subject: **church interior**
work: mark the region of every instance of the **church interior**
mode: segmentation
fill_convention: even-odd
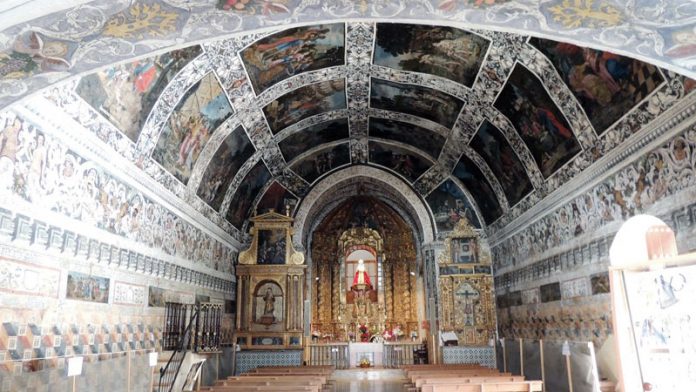
[[[469,0],[67,0],[59,2],[8,0],[0,5],[0,390],[11,391],[480,391],[696,391],[696,311],[691,302],[696,289],[696,173],[696,6],[688,0],[650,2]]]

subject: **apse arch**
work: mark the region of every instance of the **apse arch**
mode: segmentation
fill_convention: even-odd
[[[352,180],[368,179],[372,183],[376,184],[388,191],[400,196],[399,202],[401,209],[410,209],[410,211],[404,211],[417,227],[413,228],[425,243],[432,242],[435,238],[436,231],[433,218],[424,200],[406,182],[394,175],[384,170],[369,166],[361,165],[353,165],[336,171],[321,179],[314,186],[300,202],[295,214],[295,231],[293,235],[293,242],[298,246],[305,247],[308,243],[309,237],[320,220],[311,221],[313,217],[317,217],[328,208],[333,208],[332,203],[322,200],[322,196],[331,195],[332,191],[338,188],[343,184]]]

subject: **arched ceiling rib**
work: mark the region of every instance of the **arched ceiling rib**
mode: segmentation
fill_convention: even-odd
[[[260,206],[285,207],[286,198],[297,204],[324,176],[348,165],[368,164],[394,172],[428,201],[432,214],[469,215],[488,227],[501,228],[632,135],[686,94],[693,81],[641,62],[607,53],[513,34],[479,30],[467,31],[451,27],[363,22],[331,22],[211,41],[106,69],[44,92],[43,96],[99,136],[126,159],[133,161],[166,189],[185,200],[239,239],[246,220]],[[437,222],[437,228],[447,230],[447,221]]]

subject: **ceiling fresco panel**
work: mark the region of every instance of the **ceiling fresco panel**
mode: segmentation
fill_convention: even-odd
[[[519,158],[499,129],[486,120],[481,126],[469,144],[484,160],[496,177],[501,185],[510,205],[514,205],[527,195],[533,188],[531,181]]]
[[[607,52],[586,48],[582,48],[571,44],[536,38],[532,38],[529,42],[550,59],[554,67],[580,103],[597,133],[601,134],[652,92],[665,80],[656,66]]]
[[[273,134],[276,134],[285,128],[303,119],[317,114],[346,108],[346,100],[345,79],[334,80],[322,82],[302,87],[286,94],[273,101],[264,107],[263,111]]]
[[[272,176],[262,161],[259,161],[246,175],[236,190],[230,202],[226,217],[232,225],[241,230],[246,219],[250,216],[252,204],[256,196],[261,192]]]
[[[495,108],[508,117],[530,150],[544,177],[547,178],[573,158],[581,149],[579,144],[570,126],[564,116],[550,97],[540,80],[523,66],[517,64],[500,94],[494,103]]]
[[[257,95],[278,82],[301,73],[344,64],[345,60],[345,24],[341,23],[334,24],[303,26],[282,31],[260,40],[254,43],[240,53],[254,90]]]
[[[425,158],[419,155],[401,147],[376,141],[369,141],[369,161],[376,164],[386,167],[400,174],[409,181],[413,182],[432,166],[431,162]]]
[[[390,23],[378,23],[374,56],[374,64],[405,71],[425,73],[443,77],[469,87],[473,84],[489,45],[488,40],[472,33],[446,26],[436,26]]]
[[[408,144],[427,153],[432,158],[437,159],[444,145],[446,138],[432,131],[409,123],[398,121],[375,118],[369,118],[369,136],[396,141]]]
[[[299,155],[306,151],[323,144],[349,138],[348,120],[344,118],[332,121],[325,122],[308,127],[285,138],[278,144],[282,154],[286,162],[290,162]]]
[[[259,214],[267,212],[272,209],[280,213],[285,214],[288,207],[291,216],[294,211],[294,208],[297,206],[298,200],[294,195],[276,181],[274,181],[268,188],[256,206],[256,210]]]
[[[449,128],[453,126],[463,106],[463,101],[441,91],[416,85],[404,84],[373,78],[371,78],[370,106],[374,108],[406,113],[425,118]]]
[[[188,181],[193,167],[201,151],[215,129],[225,121],[232,113],[232,108],[215,75],[211,72],[189,89],[171,114],[162,130],[153,154],[153,158],[185,185]]]
[[[239,126],[231,133],[227,137],[218,148],[206,169],[196,194],[215,210],[219,210],[231,181],[244,163],[252,156],[255,150],[251,142],[241,126]]]
[[[451,180],[451,179],[447,179],[430,193],[426,198],[426,200],[432,211],[437,227],[440,232],[453,230],[457,223],[462,217],[466,217],[475,228],[480,229],[481,225],[474,209],[462,190]]]
[[[202,52],[198,45],[165,53],[158,56],[146,58],[130,63],[111,67],[83,77],[75,90],[84,100],[125,134],[132,142],[136,142],[147,117],[155,103],[164,89],[179,71]]]
[[[339,167],[350,163],[349,143],[343,143],[335,146],[318,150],[298,161],[292,164],[291,169],[301,177],[311,184],[323,175]]]
[[[455,166],[452,175],[461,181],[475,200],[481,214],[487,225],[489,225],[499,218],[503,212],[499,202],[491,186],[488,182],[479,168],[466,156],[464,154]]]

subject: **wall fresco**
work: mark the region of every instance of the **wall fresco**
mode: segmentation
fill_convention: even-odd
[[[519,158],[499,129],[487,121],[484,122],[470,142],[470,146],[483,158],[500,183],[510,204],[513,205],[517,203],[533,189],[530,179]]]
[[[369,136],[372,138],[379,138],[402,142],[410,145],[427,153],[434,159],[438,158],[446,140],[442,135],[424,128],[405,122],[374,118],[369,118]]]
[[[493,190],[481,171],[471,160],[464,155],[460,159],[453,170],[452,175],[461,181],[475,200],[481,214],[486,224],[490,224],[502,215],[502,210],[499,202]]]
[[[441,91],[434,89],[411,84],[405,84],[379,79],[371,78],[370,107],[380,109],[406,113],[427,119],[440,124],[447,128],[452,128],[463,106],[463,101]]]
[[[0,258],[0,291],[26,295],[33,295],[57,298],[61,279],[61,271],[56,269],[47,268],[32,264],[4,258]]]
[[[348,119],[339,119],[337,120],[320,123],[306,128],[289,136],[278,143],[280,150],[287,163],[291,161],[303,152],[323,144],[349,138]]]
[[[93,162],[84,159],[67,148],[57,139],[45,134],[33,124],[10,112],[5,112],[0,115],[0,192],[12,193],[42,209],[51,210],[99,229],[105,230],[161,251],[194,262],[202,262],[212,267],[215,260],[229,260],[232,250],[211,238],[143,195],[115,178]]]
[[[257,41],[241,52],[241,57],[254,90],[258,95],[269,87],[287,78],[301,73],[344,64],[345,60],[345,25],[341,23],[333,24],[306,26],[288,29]]]
[[[448,179],[432,191],[425,199],[430,207],[438,229],[440,232],[453,230],[457,223],[462,217],[466,217],[471,225],[477,229],[482,228],[477,215],[469,201],[462,191],[452,180]]]
[[[656,89],[664,80],[656,66],[611,53],[587,48],[583,48],[570,44],[536,38],[531,38],[529,42],[549,58],[584,110],[597,133],[600,134]]]
[[[377,27],[374,57],[374,64],[402,70],[432,74],[446,78],[469,87],[473,84],[489,45],[489,41],[473,33],[446,26],[434,26],[391,23],[378,23]]]
[[[552,100],[539,79],[524,67],[518,64],[514,69],[507,82],[494,104],[495,108],[508,117],[530,150],[544,177],[548,178],[559,168],[564,165],[581,150],[580,146],[568,122]]]
[[[262,161],[259,161],[245,176],[233,196],[226,217],[236,228],[241,229],[244,223],[251,213],[251,209],[253,201],[271,178],[271,174]]]
[[[283,129],[305,118],[321,113],[346,108],[345,79],[337,79],[339,80],[327,81],[305,86],[281,96],[264,107],[263,111],[273,134],[277,133]]]
[[[585,192],[515,235],[498,244],[492,249],[495,260],[505,261],[506,265],[518,264],[543,252],[569,242],[581,235],[595,231],[612,222],[620,222],[632,216],[649,211],[651,207],[661,200],[696,185],[696,131],[693,127],[652,151],[620,171],[615,175]]]
[[[197,193],[204,201],[216,210],[219,210],[227,190],[231,182],[236,174],[242,166],[254,153],[255,149],[241,125],[231,133],[227,137],[218,148],[207,167],[199,185]]]
[[[165,53],[161,55],[147,58],[123,65],[114,66],[86,76],[82,77],[75,91],[92,107],[111,122],[133,142],[137,141],[140,132],[150,111],[164,89],[179,71],[202,52],[198,45]]]
[[[339,167],[350,163],[349,143],[343,143],[332,147],[322,149],[311,154],[292,164],[290,168],[308,182],[312,183],[321,176]]]
[[[369,161],[376,164],[389,168],[400,174],[412,183],[433,165],[431,162],[423,157],[408,150],[397,146],[373,141],[369,141]]]
[[[187,183],[194,165],[201,151],[214,131],[234,112],[214,73],[209,73],[202,79],[188,90],[174,110],[162,129],[152,157],[179,180],[185,184]]]

